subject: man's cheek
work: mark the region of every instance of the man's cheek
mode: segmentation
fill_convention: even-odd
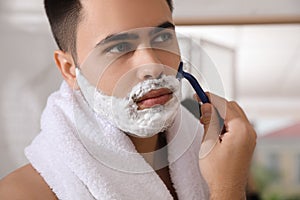
[[[104,93],[108,95],[120,98],[122,98],[126,97],[133,87],[139,83],[139,81],[136,77],[135,72],[133,70],[122,73],[118,72],[114,72],[110,70],[111,71],[104,72],[100,78],[99,76],[99,80],[97,84],[97,88]]]

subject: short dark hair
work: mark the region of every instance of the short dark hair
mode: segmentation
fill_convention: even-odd
[[[77,28],[82,16],[81,12],[82,8],[81,0],[44,0],[44,4],[46,13],[49,21],[53,36],[60,50],[64,51],[68,51],[72,53],[73,57],[76,56],[76,42]],[[166,0],[172,13],[173,10],[173,4],[172,0]]]

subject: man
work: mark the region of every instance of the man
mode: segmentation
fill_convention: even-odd
[[[122,96],[123,89],[128,93],[137,84],[158,79],[169,70],[171,76],[177,69],[181,58],[175,53],[167,53],[160,49],[142,48],[135,48],[127,50],[129,42],[123,42],[123,37],[134,36],[126,40],[136,39],[151,33],[152,28],[140,31],[135,30],[146,27],[154,27],[169,31],[174,29],[172,14],[172,2],[167,0],[80,0],[45,0],[45,6],[54,36],[60,49],[54,52],[56,64],[69,88],[60,89],[62,93],[74,88],[75,92],[81,90],[84,98],[96,113],[97,111],[92,105],[97,103],[97,99],[89,99],[88,89],[85,89],[83,76],[95,87],[104,93],[108,99],[116,94]],[[220,131],[218,115],[224,119],[225,133],[219,143],[216,144],[210,153],[198,162],[197,157],[192,157],[199,165],[204,178],[209,188],[210,199],[244,199],[248,170],[255,145],[256,135],[245,115],[237,104],[209,93],[212,104],[204,104],[201,109],[203,115],[200,120],[204,127],[206,137]],[[69,171],[64,171],[64,166],[59,166],[67,177],[51,177],[42,169],[56,168],[55,164],[56,154],[52,157],[54,161],[44,158],[49,166],[40,166],[44,163],[35,162],[33,154],[39,150],[33,151],[29,149],[27,155],[31,163],[17,170],[2,180],[0,184],[0,199],[64,199],[64,195],[68,195],[68,191],[55,188],[55,184],[66,183]],[[170,127],[175,119],[170,121],[168,126],[164,127],[155,133],[147,127],[141,131],[137,130],[129,131],[131,127],[118,121],[113,121],[116,116],[104,120],[105,124],[113,124],[112,129],[116,132],[122,130],[128,137],[136,149],[155,171],[163,184],[158,189],[166,187],[166,196],[161,195],[162,199],[187,197],[189,192],[182,192],[179,184],[174,184],[177,175],[168,165],[162,164],[160,168],[155,167],[156,154],[150,156],[146,153],[157,151],[168,143],[163,136],[165,131],[169,131]],[[74,188],[70,188],[74,194],[74,198],[81,195],[83,199],[129,199],[124,192],[136,199],[141,196],[134,196],[135,192],[140,195],[145,191],[144,199],[152,199],[160,194],[146,192],[152,190],[142,186],[140,181],[136,187],[131,187],[131,179],[141,176],[140,174],[126,175],[129,184],[125,189],[120,187],[107,189],[109,193],[98,193],[103,187],[117,185],[123,180],[116,178],[106,179],[106,183],[95,185],[84,174],[89,173],[88,168],[74,176]],[[134,99],[138,112],[150,110],[158,105],[167,105],[175,95],[175,91],[164,88],[150,90],[140,98]],[[110,67],[101,72],[96,72],[85,67],[94,51],[94,48],[112,39],[115,41],[121,38],[122,42],[105,48],[110,54],[100,58],[106,58],[122,51],[127,52],[116,57],[110,62]],[[120,171],[127,171],[131,170],[130,166],[126,168],[105,154],[101,154],[96,158],[113,167],[120,167]],[[76,117],[80,118],[77,127],[80,133],[80,125],[85,128],[85,122],[90,123],[89,119],[74,111]],[[194,177],[188,177],[189,168],[182,168],[182,182],[188,181]],[[155,38],[154,43],[168,40],[170,35],[166,34]],[[92,149],[87,138],[79,134],[80,139],[88,149]],[[132,82],[116,92],[115,88],[122,86],[123,77]],[[75,171],[80,167],[85,167],[85,162],[69,166]],[[199,180],[192,180],[201,183],[202,189],[198,187],[199,191],[207,190],[199,175]],[[165,160],[168,155],[164,152],[158,155],[159,159]],[[103,168],[113,175],[122,172],[115,172],[110,169]],[[105,174],[101,170],[98,174],[101,181]],[[59,125],[69,123],[62,117]],[[98,153],[91,150],[92,154],[91,159]],[[72,158],[64,157],[71,162],[76,162]],[[83,188],[79,188],[82,182],[87,183]],[[192,199],[201,199],[205,195],[196,197]],[[60,108],[64,109],[68,107],[67,103]],[[118,192],[123,194],[123,198],[118,196]],[[199,138],[195,137],[198,141],[192,143],[200,143]],[[99,170],[94,167],[89,170]],[[149,175],[149,179],[156,177]],[[135,35],[129,31],[134,30]],[[135,137],[142,135],[148,137]],[[59,152],[64,153],[64,148]],[[111,154],[110,149],[106,154]],[[168,115],[171,119],[174,115]],[[58,132],[62,129],[54,129]],[[187,188],[192,186],[186,184]],[[168,151],[172,151],[171,147]],[[86,155],[84,151],[82,155]]]

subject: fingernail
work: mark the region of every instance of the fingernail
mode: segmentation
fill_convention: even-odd
[[[199,101],[199,99],[196,93],[193,95],[194,100]]]
[[[202,111],[202,113],[204,117],[208,117],[211,116],[212,111],[211,113],[211,107],[209,106],[203,106]]]

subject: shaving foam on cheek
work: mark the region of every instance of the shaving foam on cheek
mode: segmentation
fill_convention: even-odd
[[[124,98],[118,98],[113,96],[109,96],[104,94],[89,83],[83,75],[81,74],[79,69],[76,69],[77,82],[86,100],[91,108],[99,115],[106,118],[124,132],[140,137],[150,137],[169,128],[173,123],[179,107],[180,106],[181,92],[181,83],[173,76],[167,76],[163,75],[160,79],[150,79],[140,83],[133,87],[131,92]],[[163,105],[157,105],[153,107],[142,110],[138,110],[138,107],[134,100],[136,100],[152,90],[162,88],[169,88],[173,93],[173,98]]]

